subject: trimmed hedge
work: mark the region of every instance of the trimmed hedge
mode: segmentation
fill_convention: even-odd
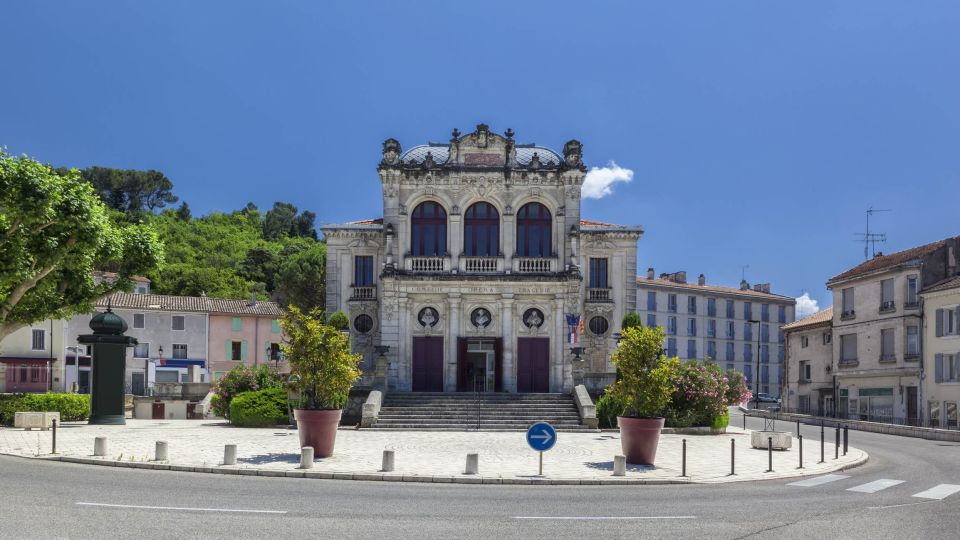
[[[229,410],[231,423],[240,427],[261,427],[288,424],[287,401],[287,390],[282,388],[270,388],[268,389],[241,393],[234,397],[230,404]]]
[[[13,425],[15,412],[59,412],[62,422],[75,421],[84,421],[89,418],[90,410],[90,396],[86,394],[60,393],[49,393],[45,394],[0,395],[0,424],[7,425]]]

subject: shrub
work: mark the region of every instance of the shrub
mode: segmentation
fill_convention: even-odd
[[[337,330],[344,331],[348,329],[350,323],[348,317],[341,311],[337,311],[330,315],[328,322],[329,326],[336,328]]]
[[[616,351],[611,358],[621,377],[606,390],[624,407],[623,416],[638,417],[661,417],[670,403],[672,394],[671,381],[671,373],[679,362],[675,359],[666,359],[662,354],[662,346],[665,335],[662,327],[650,328],[640,326],[624,329]]]
[[[621,330],[634,327],[642,326],[642,320],[639,314],[634,311],[630,311],[623,317],[621,326]]]
[[[244,427],[258,427],[271,426],[288,423],[287,404],[287,389],[275,387],[257,391],[243,392],[234,397],[229,408],[230,422],[237,426]]]
[[[727,384],[726,401],[727,405],[742,405],[748,402],[752,399],[752,393],[748,388],[744,375],[740,372],[731,369],[726,371]]]
[[[323,324],[322,312],[318,309],[305,314],[293,306],[281,320],[281,326],[288,339],[281,347],[288,360],[291,370],[291,388],[300,394],[298,409],[342,409],[348,401],[351,388],[361,375],[359,365],[364,356],[352,353],[348,337],[334,326]]]
[[[262,364],[253,370],[253,375],[255,383],[258,389],[279,388],[286,388],[285,378],[277,369],[266,364]]]
[[[722,415],[726,409],[727,379],[722,371],[715,363],[690,361],[679,365],[671,375],[670,383],[673,389],[670,411],[666,416],[673,421],[672,425],[676,427],[695,426],[707,426],[718,416]]]
[[[247,366],[239,365],[233,368],[218,381],[214,389],[215,396],[219,398],[215,401],[211,402],[214,415],[229,418],[229,410],[232,399],[237,395],[243,392],[254,391],[259,389],[253,372]]]
[[[617,417],[623,413],[623,407],[612,394],[606,392],[596,401],[596,412],[600,428],[617,428]]]
[[[89,419],[90,409],[90,396],[85,394],[59,393],[7,395],[0,397],[0,424],[12,426],[16,412],[59,412],[61,421],[83,421]]]
[[[716,430],[725,429],[729,424],[729,412],[727,409],[723,414],[713,419],[713,421],[710,427]]]

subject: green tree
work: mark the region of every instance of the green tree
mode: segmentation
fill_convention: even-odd
[[[176,212],[176,217],[182,221],[188,221],[192,218],[191,213],[188,203],[184,201],[177,209]]]
[[[316,243],[307,250],[297,253],[287,258],[281,263],[279,274],[276,281],[277,287],[276,291],[284,305],[293,305],[307,312],[315,308],[324,309],[325,305],[326,245],[321,243]]]
[[[147,212],[151,213],[179,200],[172,192],[173,182],[161,172],[154,170],[141,171],[137,170],[126,170],[95,166],[82,170],[80,175],[92,184],[102,198],[109,206],[126,214],[135,219]]]
[[[285,236],[291,236],[294,229],[294,225],[298,210],[297,207],[289,203],[281,202],[275,202],[272,209],[266,212],[264,217],[263,232],[264,239],[269,240],[278,240]]]
[[[305,314],[295,307],[285,314],[280,323],[287,340],[281,347],[288,360],[291,370],[292,388],[300,394],[299,409],[342,409],[347,403],[352,386],[361,376],[359,365],[363,358],[361,354],[353,354],[347,336],[336,328],[323,324],[322,311],[314,310]]]
[[[112,292],[132,289],[131,275],[154,273],[163,262],[163,247],[155,231],[149,226],[116,224],[90,184],[82,179],[76,169],[59,173],[48,166],[26,157],[15,157],[0,151],[0,339],[30,323],[49,318],[64,318],[91,311],[96,300]],[[114,270],[119,275],[115,282],[94,283],[93,272],[99,269]]]
[[[620,379],[608,387],[607,391],[617,403],[623,406],[624,416],[639,417],[651,417],[662,416],[671,401],[672,389],[670,382],[671,373],[676,370],[679,363],[676,359],[667,360],[662,353],[662,346],[665,335],[661,327],[650,328],[641,326],[629,328],[624,330],[616,351],[611,358],[620,375]]]

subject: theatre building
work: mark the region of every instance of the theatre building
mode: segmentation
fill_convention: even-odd
[[[403,151],[398,140],[385,140],[378,169],[383,199],[383,217],[322,227],[327,243],[327,311],[343,311],[350,318],[353,348],[364,355],[365,382],[398,391],[429,392],[485,391],[490,392],[569,392],[576,383],[597,391],[615,378],[610,360],[623,314],[636,308],[636,248],[643,229],[581,219],[581,189],[586,173],[579,141],[565,143],[562,154],[534,144],[518,144],[511,129],[500,136],[481,123],[473,133],[462,135],[455,129],[449,142],[421,144]]]

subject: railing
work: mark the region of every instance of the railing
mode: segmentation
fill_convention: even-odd
[[[518,257],[514,259],[515,269],[518,273],[549,273],[554,272],[555,258],[527,257]]]
[[[352,286],[352,292],[350,300],[372,300],[376,299],[376,286]]]
[[[895,302],[893,301],[882,302],[879,309],[879,313],[887,313],[896,311]]]
[[[611,288],[588,288],[588,301],[611,301]]]
[[[841,312],[841,320],[845,320],[854,319],[856,315],[855,310],[850,310],[846,311]]]
[[[498,257],[487,257],[466,256],[460,257],[461,265],[461,271],[468,273],[497,273],[503,271],[502,264],[502,258]]]
[[[446,270],[445,265],[445,257],[439,256],[432,256],[428,257],[406,257],[407,268],[409,271],[418,272],[442,272]]]

